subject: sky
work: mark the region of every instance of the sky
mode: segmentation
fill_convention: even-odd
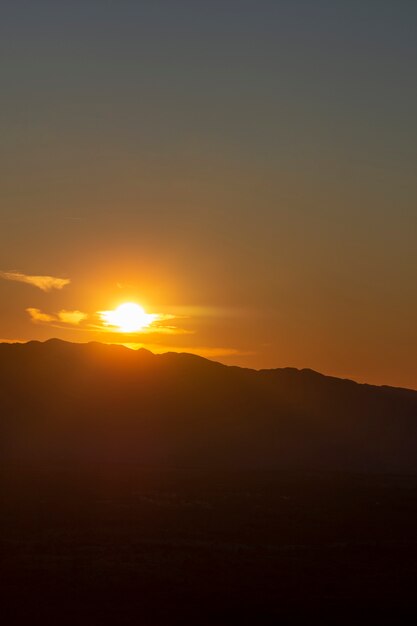
[[[259,368],[293,366],[372,383],[417,387],[417,3],[412,0],[204,0],[53,0],[2,0],[0,10],[0,341],[21,341],[54,337],[72,341],[106,341],[146,347],[157,352],[172,350],[190,351],[230,364]],[[135,333],[108,324],[108,312],[127,302],[139,303],[153,322]]]

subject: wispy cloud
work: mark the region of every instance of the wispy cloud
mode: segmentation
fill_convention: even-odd
[[[86,319],[87,319],[88,315],[82,311],[76,310],[70,311],[72,310],[61,310],[58,314],[59,320],[67,324],[77,325],[78,324]]]
[[[62,323],[66,325],[78,325],[88,317],[87,313],[77,310],[62,310],[55,314],[44,313],[40,309],[29,307],[26,310],[33,322],[38,323],[44,323],[56,325],[56,323]]]
[[[56,321],[57,319],[54,315],[46,314],[48,313],[43,313],[40,309],[28,307],[26,310],[33,321],[36,322],[48,323]]]
[[[54,328],[67,329],[71,327],[81,332],[103,334],[116,340],[125,334],[127,341],[144,341],[146,336],[148,342],[158,335],[170,336],[175,335],[186,335],[195,334],[195,329],[180,327],[174,323],[181,318],[170,314],[148,314],[137,304],[127,303],[112,311],[99,311],[95,313],[87,313],[78,309],[62,309],[58,311],[46,312],[34,307],[25,308],[32,322],[38,324],[48,325]]]
[[[70,279],[50,276],[38,276],[28,275],[15,271],[3,272],[5,271],[0,271],[0,278],[11,281],[21,282],[32,285],[46,292],[56,289],[60,290],[71,282]]]

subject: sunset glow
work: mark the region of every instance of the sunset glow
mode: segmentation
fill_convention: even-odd
[[[116,329],[121,332],[128,333],[137,332],[143,330],[148,327],[157,319],[157,315],[153,314],[149,314],[144,311],[143,307],[135,303],[125,303],[122,304],[114,310],[100,312],[100,316],[106,326],[114,327]]]
[[[74,343],[97,342],[137,345],[154,352],[190,352],[243,368],[266,369],[284,367],[309,368],[331,375],[363,382],[417,388],[417,251],[416,120],[417,1],[260,0],[256,2],[148,1],[1,2],[3,84],[0,154],[3,196],[0,205],[0,339],[10,342],[46,341],[55,338]]]

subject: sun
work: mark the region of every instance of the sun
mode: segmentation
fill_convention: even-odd
[[[109,311],[104,311],[100,312],[100,316],[106,326],[110,326],[115,328],[120,332],[128,333],[137,332],[145,329],[151,325],[156,320],[158,316],[154,314],[148,314],[139,304],[129,302],[120,305],[116,309]]]

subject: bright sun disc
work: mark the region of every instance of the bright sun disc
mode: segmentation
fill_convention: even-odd
[[[157,316],[153,314],[147,314],[140,305],[133,303],[124,303],[112,311],[104,311],[100,314],[102,319],[106,325],[115,327],[122,332],[136,332],[142,330],[150,325],[155,320]]]

